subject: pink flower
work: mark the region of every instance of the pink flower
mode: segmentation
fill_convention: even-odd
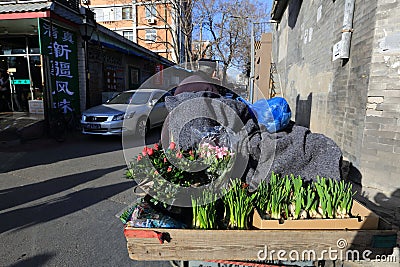
[[[157,150],[159,149],[159,145],[157,144],[158,143],[154,144],[154,149]]]
[[[137,157],[137,161],[140,161],[142,158],[143,157],[139,154]]]
[[[194,155],[194,153],[191,149],[189,152],[189,155],[193,157]]]
[[[174,150],[176,148],[176,144],[173,142],[171,142],[169,146],[169,149]]]
[[[181,152],[178,152],[176,155],[176,156],[178,159],[182,159],[183,155]]]
[[[225,147],[221,147],[223,148],[217,148],[216,153],[217,151],[217,158],[221,159],[228,154],[227,152],[227,148]]]
[[[150,156],[152,156],[154,154],[154,150],[152,148],[148,148],[147,150],[147,154]]]
[[[156,169],[154,172],[155,175],[158,175],[159,173]]]
[[[171,172],[172,171],[172,167],[170,165],[167,170],[167,172]]]
[[[167,163],[167,158],[164,158],[163,162],[166,163]]]
[[[217,158],[222,159],[226,154],[226,152],[222,151],[218,151],[217,154]]]

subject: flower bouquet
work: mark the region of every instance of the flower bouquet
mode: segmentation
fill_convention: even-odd
[[[171,142],[167,148],[163,149],[161,144],[156,144],[152,147],[144,147],[141,153],[132,160],[126,173],[126,178],[133,179],[141,186],[152,196],[152,201],[156,204],[161,202],[166,206],[168,204],[173,205],[179,190],[183,188],[205,186],[218,179],[223,179],[232,165],[233,157],[234,154],[225,147],[214,146],[204,143],[196,149],[184,150],[179,149],[175,143]]]

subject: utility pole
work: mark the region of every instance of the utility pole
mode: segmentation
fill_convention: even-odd
[[[200,36],[199,40],[200,38],[199,44],[200,42],[199,47],[199,59],[203,58],[202,57],[202,31],[203,21],[201,21],[200,24],[200,34],[199,38]]]
[[[251,22],[251,61],[250,76],[249,95],[249,102],[252,103],[253,103],[254,91],[254,84],[255,66],[255,41],[254,22]]]

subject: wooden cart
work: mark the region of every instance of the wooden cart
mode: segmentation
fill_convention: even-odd
[[[297,256],[299,260],[354,260],[373,259],[377,256],[384,255],[388,256],[393,253],[392,240],[396,240],[398,233],[394,230],[204,230],[182,229],[150,229],[125,227],[124,232],[126,239],[130,259],[143,261],[152,260],[185,260],[228,260],[247,261],[274,260],[294,260]]]
[[[124,229],[130,259],[143,261],[150,260],[198,260],[202,261],[213,260],[259,261],[270,260],[354,260],[373,259],[382,255],[388,256],[392,254],[397,241],[397,232],[393,230],[383,230],[389,228],[376,214],[355,200],[352,210],[352,214],[359,214],[358,218],[340,219],[304,220],[290,221],[280,224],[275,221],[263,221],[258,214],[254,211],[253,224],[258,228],[267,228],[263,230],[213,230],[136,228],[128,227]]]

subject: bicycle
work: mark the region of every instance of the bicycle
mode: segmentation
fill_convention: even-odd
[[[79,116],[74,112],[72,112],[65,114],[60,110],[56,109],[55,109],[51,111],[49,123],[50,133],[50,134],[55,140],[59,142],[63,142],[65,141],[68,134],[68,132],[78,131],[82,128],[80,128]]]
[[[55,109],[49,114],[49,130],[50,136],[54,138],[57,142],[64,142],[66,138],[67,133],[66,120],[63,113],[59,110]]]

